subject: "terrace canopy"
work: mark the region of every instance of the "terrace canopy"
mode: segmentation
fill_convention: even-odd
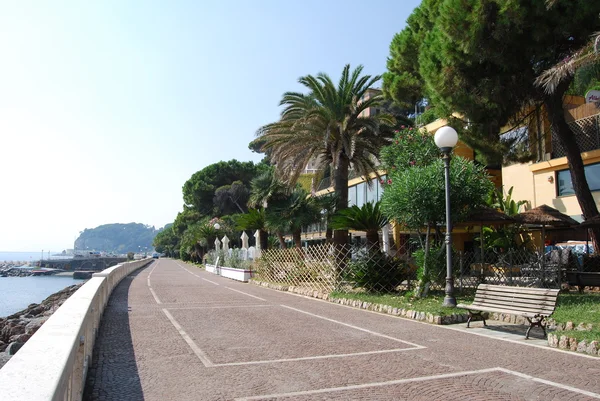
[[[471,226],[477,224],[480,226],[480,242],[481,260],[484,261],[484,250],[483,227],[485,225],[490,225],[511,224],[515,223],[515,219],[502,212],[490,207],[481,206],[472,209],[472,210],[467,216],[466,221],[456,224],[459,226]]]
[[[580,225],[579,223],[568,215],[562,213],[556,209],[545,204],[521,213],[515,216],[516,220],[524,224],[537,225],[541,226],[542,243],[542,247],[544,246],[545,236],[545,226],[568,228]]]

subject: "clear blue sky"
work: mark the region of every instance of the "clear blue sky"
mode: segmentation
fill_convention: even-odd
[[[420,2],[415,0],[389,1],[320,0],[286,1],[277,0],[233,1],[91,1],[1,2],[0,12],[0,251],[30,251],[70,249],[79,232],[102,224],[138,222],[159,227],[172,222],[183,206],[181,187],[192,174],[210,164],[231,159],[259,161],[262,157],[247,150],[257,128],[278,118],[280,97],[287,90],[301,90],[296,80],[302,75],[326,72],[336,79],[345,64],[364,65],[366,74],[383,74],[392,36],[403,28],[407,17]]]

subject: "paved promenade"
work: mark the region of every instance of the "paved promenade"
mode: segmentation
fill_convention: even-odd
[[[531,343],[506,341],[455,328],[431,325],[279,292],[218,277],[178,261],[161,259],[122,281],[113,294],[103,318],[86,387],[84,400],[357,400],[585,400],[600,399],[600,359],[551,349]]]

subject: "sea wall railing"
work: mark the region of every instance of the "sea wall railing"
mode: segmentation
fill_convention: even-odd
[[[0,396],[0,401],[30,400],[49,401],[73,401],[82,399],[88,367],[90,366],[95,339],[104,309],[113,290],[121,280],[134,271],[151,263],[154,259],[144,259],[117,265],[94,274],[85,284],[66,300],[0,371],[0,383],[4,384]]]

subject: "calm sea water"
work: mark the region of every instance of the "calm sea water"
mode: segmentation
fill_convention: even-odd
[[[31,303],[39,303],[50,295],[59,291],[71,285],[83,282],[82,280],[75,280],[70,276],[32,276],[28,277],[0,277],[0,317],[4,317],[24,309]]]
[[[39,261],[42,256],[41,250],[37,252],[0,252],[0,262],[8,262],[12,261],[19,262],[28,262]],[[44,260],[51,259],[62,259],[66,257],[52,255],[52,250],[49,257],[47,249],[43,254]]]

